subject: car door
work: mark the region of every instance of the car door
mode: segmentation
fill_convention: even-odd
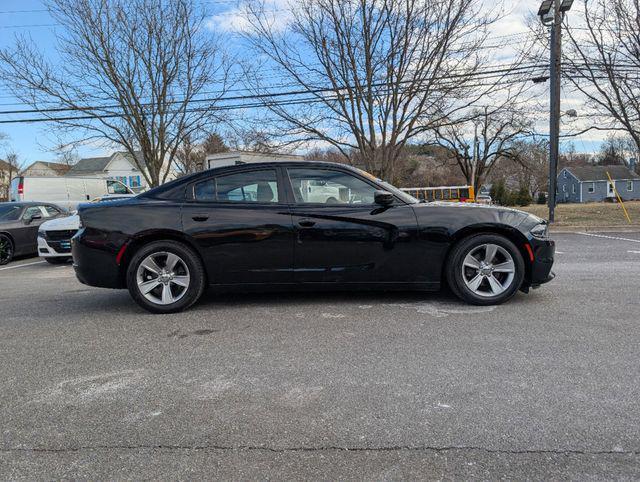
[[[293,281],[293,230],[291,216],[284,198],[280,171],[275,168],[250,168],[221,174],[194,183],[187,190],[187,197],[191,199],[184,204],[182,211],[183,230],[199,244],[212,284],[227,284],[288,283]]]
[[[377,205],[374,201],[375,191],[382,189],[373,182],[350,171],[337,168],[291,167],[286,169],[293,202],[291,208],[295,234],[294,266],[296,282],[388,283],[417,281],[420,274],[416,264],[417,236],[417,221],[412,208],[397,198],[390,206]]]
[[[34,205],[26,207],[21,216],[21,223],[17,229],[19,235],[16,235],[17,245],[19,245],[19,251],[25,253],[35,252],[37,249],[37,235],[39,226],[46,220],[48,215],[43,205]],[[18,246],[15,250],[18,251]]]

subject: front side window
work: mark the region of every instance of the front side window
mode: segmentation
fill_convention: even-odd
[[[107,190],[109,194],[128,194],[129,192],[126,186],[120,182],[118,181],[108,180],[107,183]]]
[[[54,207],[49,205],[45,206],[44,207],[46,214],[47,212],[47,217],[54,217],[60,214],[60,211]]]
[[[30,206],[32,207],[27,208],[24,213],[23,215],[23,219],[30,219],[34,216],[41,216],[42,218],[42,212],[40,206]]]
[[[296,203],[309,204],[373,204],[376,187],[350,174],[344,172],[326,169],[292,168],[288,171]]]
[[[212,202],[217,201],[241,203],[277,203],[279,199],[278,194],[277,176],[275,170],[261,170],[259,171],[250,171],[220,176],[197,183],[194,187],[194,200],[202,202]]]

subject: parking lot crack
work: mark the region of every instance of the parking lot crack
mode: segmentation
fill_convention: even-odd
[[[87,451],[131,450],[204,451],[256,451],[277,453],[320,452],[398,452],[406,451],[415,452],[436,452],[473,451],[498,454],[523,455],[533,454],[593,456],[604,455],[640,455],[640,450],[589,450],[567,449],[505,449],[470,446],[444,446],[408,445],[369,447],[363,446],[348,447],[344,446],[324,446],[274,447],[258,445],[201,445],[141,444],[139,445],[97,445],[58,447],[8,447],[0,448],[0,452],[7,453],[29,452],[34,453],[69,453]]]

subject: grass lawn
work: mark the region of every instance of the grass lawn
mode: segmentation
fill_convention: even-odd
[[[628,226],[629,224],[620,205],[616,203],[606,203],[567,204],[559,204],[556,209],[556,226],[582,226],[587,227],[610,226]],[[631,219],[632,225],[640,228],[640,201],[630,201],[624,203]],[[517,208],[547,219],[548,217],[548,207],[544,205],[531,204],[533,205]]]

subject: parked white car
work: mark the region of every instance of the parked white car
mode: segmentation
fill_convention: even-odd
[[[51,264],[67,263],[72,260],[71,251],[71,238],[78,232],[80,225],[80,217],[75,213],[69,216],[55,219],[43,223],[39,226],[37,239],[38,245],[38,255]],[[93,202],[104,202],[121,199],[129,198],[135,195],[108,195],[93,200]]]
[[[108,195],[112,196],[131,195],[135,194],[128,187],[119,181],[100,178],[60,177],[27,177],[22,176],[12,179],[9,196],[11,201],[18,202],[31,201],[53,203],[70,211],[76,209],[78,204],[88,202],[94,199],[103,197]]]

